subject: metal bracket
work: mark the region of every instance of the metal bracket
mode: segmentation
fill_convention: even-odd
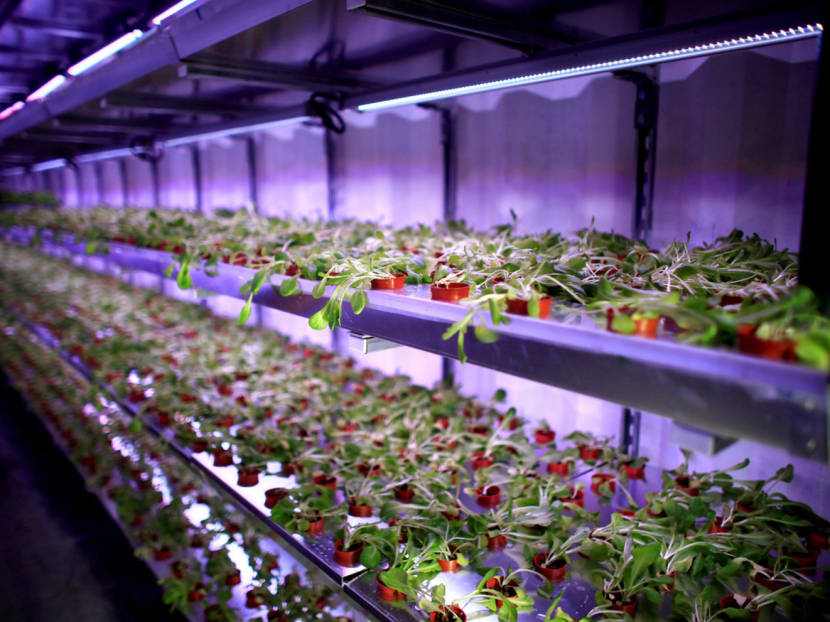
[[[348,342],[350,351],[359,353],[364,355],[393,348],[400,347],[400,344],[392,342],[365,334],[361,334],[353,332],[349,332],[349,338]]]
[[[673,423],[670,430],[670,442],[684,449],[690,450],[708,456],[712,456],[734,443],[736,439],[725,438],[698,428],[691,426]]]
[[[639,448],[641,413],[642,412],[625,407],[622,413],[620,437],[620,450],[632,457],[639,456]]]
[[[636,87],[636,95],[634,117],[634,126],[637,132],[635,185],[635,198],[632,227],[634,239],[645,240],[652,227],[654,184],[656,161],[657,123],[659,104],[659,86],[655,77],[650,76],[643,72],[623,70],[614,72],[616,78],[633,83]]]

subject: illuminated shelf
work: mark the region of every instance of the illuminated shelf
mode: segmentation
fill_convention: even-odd
[[[468,336],[465,349],[470,363],[667,417],[725,437],[752,440],[822,461],[828,460],[828,374],[802,366],[743,355],[736,352],[691,346],[666,338],[654,340],[609,333],[584,318],[574,317],[572,323],[513,316],[509,325],[498,327],[499,341],[485,345]],[[368,291],[368,306],[358,316],[344,303],[342,326],[348,330],[452,358],[458,358],[455,340],[442,340],[445,329],[466,313],[463,305],[430,301],[428,286],[408,286],[400,292]],[[74,256],[76,261],[112,265],[162,276],[173,258],[169,253],[112,243],[107,257],[84,260],[84,247],[63,236],[58,243],[45,234],[42,251],[54,256]],[[257,304],[308,318],[321,308],[327,298],[312,298],[313,282],[300,280],[303,294],[284,298],[266,284],[253,299]],[[193,267],[193,286],[240,299],[239,287],[253,277],[253,269],[222,264],[213,278]],[[7,233],[7,238],[25,244],[30,236],[19,229]],[[286,277],[273,276],[270,283],[277,285]]]
[[[351,602],[375,619],[392,622],[411,622],[413,618],[406,607],[387,605],[376,596],[375,573],[364,568],[343,568],[333,562],[334,547],[332,534],[328,532],[315,538],[291,534],[270,519],[270,511],[264,508],[265,490],[272,487],[292,488],[296,485],[293,477],[287,478],[268,473],[262,474],[256,487],[239,487],[236,483],[236,470],[234,466],[214,467],[209,456],[203,453],[196,454],[178,444],[171,429],[160,428],[153,418],[141,416],[137,406],[121,397],[106,383],[98,382],[97,386],[126,413],[141,420],[145,428],[168,443],[171,453],[206,477],[212,487],[226,494],[230,501],[248,516],[263,523],[276,537],[279,545],[298,554],[301,558],[326,574]],[[556,594],[562,593],[561,606],[580,618],[593,608],[595,589],[587,582],[585,573],[574,571],[569,578],[556,585]],[[80,358],[62,349],[56,338],[45,328],[19,317],[19,321],[46,346],[55,350],[89,382],[96,383],[91,371]],[[474,590],[481,577],[473,571],[464,570],[456,574],[443,574],[434,580],[445,583],[448,598],[464,595]],[[519,567],[523,565],[521,548],[509,547],[505,550],[488,552],[483,561],[487,567]],[[591,511],[599,511],[602,524],[609,522],[611,513],[617,507],[627,507],[627,497],[619,490],[607,504],[600,505],[595,494],[586,494],[585,508]],[[661,484],[659,470],[650,468],[648,481],[629,481],[629,491],[638,503],[645,503],[645,493],[659,488]],[[521,613],[519,620],[541,620],[551,601],[539,598],[534,611]],[[590,476],[594,469],[604,465],[600,464],[595,467],[586,467],[568,480],[584,483],[587,492],[591,482]],[[463,492],[458,498],[466,508],[486,511],[478,506],[474,498]],[[533,578],[526,583],[526,588],[534,590],[542,585],[540,580]],[[351,523],[370,522],[380,519],[347,517]],[[245,588],[243,584],[233,592],[244,602]],[[480,618],[481,622],[497,622],[494,615]],[[479,610],[479,604],[465,610],[469,614]],[[342,502],[342,492],[338,491],[337,499]],[[541,447],[537,451],[544,454],[545,449]]]

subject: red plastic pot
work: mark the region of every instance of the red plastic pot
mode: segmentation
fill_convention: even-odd
[[[208,441],[199,439],[192,441],[191,446],[191,451],[195,453],[200,453],[208,450]]]
[[[378,594],[381,600],[388,602],[402,601],[405,597],[403,593],[388,587],[383,583],[379,572],[376,575],[376,583]]]
[[[657,330],[659,322],[659,316],[654,318],[635,318],[633,319],[635,326],[633,334],[637,336],[653,339],[657,337]]]
[[[615,490],[614,474],[608,473],[593,474],[591,480],[591,490],[596,494],[600,494],[600,486],[607,484],[608,489],[613,493]]]
[[[259,482],[258,476],[259,474],[259,469],[248,467],[238,468],[238,474],[237,485],[243,487],[251,487],[256,486]]]
[[[723,519],[722,516],[716,516],[715,521],[710,521],[708,533],[711,534],[719,534],[731,532],[731,528],[723,527],[722,523]]]
[[[315,536],[322,534],[323,530],[323,519],[321,518],[314,521],[309,521],[309,525],[306,531],[308,535]]]
[[[507,586],[503,584],[502,577],[497,576],[489,579],[488,580],[485,585],[486,588],[500,592],[509,598],[516,596],[515,586],[519,584],[511,581]],[[495,599],[496,608],[500,609],[503,603],[501,599]]]
[[[562,499],[562,503],[568,502],[572,503],[580,507],[584,507],[584,490],[571,487],[570,489],[571,493],[571,497]]]
[[[246,592],[246,600],[245,607],[253,609],[261,607],[264,603],[264,598],[254,590],[250,590]]]
[[[547,468],[547,472],[550,474],[556,474],[562,476],[567,476],[569,472],[570,468],[570,462],[556,462],[554,463],[548,463]]]
[[[375,477],[380,475],[381,470],[379,465],[370,466],[366,464],[361,464],[357,466],[357,470],[365,477]]]
[[[534,431],[535,441],[538,444],[547,444],[554,441],[555,437],[555,431],[548,429],[538,429]]]
[[[225,580],[225,584],[230,587],[241,584],[241,577],[239,573],[227,576]]]
[[[507,544],[507,540],[505,535],[501,534],[496,536],[488,536],[487,548],[492,551],[501,550],[505,548]]]
[[[719,603],[721,609],[734,608],[745,609],[746,602],[743,607],[739,604],[735,598],[734,594],[727,594],[720,598]],[[755,621],[759,620],[760,615],[760,611],[752,611],[751,620]]]
[[[818,549],[827,550],[830,546],[830,541],[827,536],[821,534],[814,531],[811,531],[808,536],[808,543],[811,548]]]
[[[392,290],[401,289],[405,286],[406,274],[400,274],[391,278],[379,279],[371,279],[371,288],[375,290]]]
[[[580,458],[583,460],[597,460],[600,456],[601,452],[601,448],[595,447],[590,447],[586,445],[579,445]]]
[[[635,467],[624,464],[621,467],[623,471],[626,475],[628,479],[633,480],[640,479],[644,479],[645,471],[645,466]]]
[[[490,467],[494,462],[492,456],[485,456],[482,451],[477,451],[472,454],[471,468],[474,470]]]
[[[334,562],[345,567],[354,567],[359,565],[359,559],[363,548],[362,544],[353,545],[351,549],[347,551],[342,549],[343,542],[341,538],[335,541]]]
[[[368,517],[372,516],[372,506],[368,505],[364,505],[355,503],[356,500],[352,498],[349,500],[348,509],[348,515],[356,517]]]
[[[153,556],[155,561],[163,561],[168,560],[172,556],[172,552],[167,548],[163,548],[158,550],[154,551]]]
[[[699,488],[690,486],[690,479],[685,476],[677,476],[675,480],[676,485],[679,490],[691,496],[695,497],[699,496],[700,492]]]
[[[787,339],[774,340],[770,339],[763,339],[756,336],[758,326],[745,324],[739,326],[737,330],[738,342],[738,350],[741,352],[775,360],[795,361],[797,358],[795,351],[795,342],[791,340]]]
[[[233,394],[233,390],[232,386],[224,384],[220,384],[216,387],[218,393],[223,396],[230,396]]]
[[[445,285],[431,284],[430,291],[432,300],[437,300],[447,302],[456,302],[469,296],[470,289],[470,285],[465,283],[448,283]]]
[[[756,573],[756,574],[752,576],[752,580],[765,587],[771,591],[776,591],[790,585],[789,583],[782,581],[773,580]]]
[[[794,561],[798,568],[802,571],[815,568],[817,561],[818,552],[816,551],[812,553],[786,552],[779,553],[784,556]]]
[[[634,510],[618,510],[614,513],[627,517],[632,517],[636,514]]]
[[[449,573],[455,573],[460,570],[460,566],[456,558],[445,560],[441,559],[437,560],[442,572]]]
[[[233,456],[232,452],[228,450],[219,449],[214,451],[213,456],[213,466],[218,467],[224,467],[229,466],[233,464]]]
[[[430,612],[430,622],[466,622],[466,615],[462,609],[455,605],[442,607],[440,612]]]
[[[187,596],[188,602],[193,603],[198,602],[204,599],[205,595],[205,591],[203,583],[196,583],[193,588],[193,589],[189,591]]]
[[[627,603],[615,604],[610,605],[612,610],[624,612],[633,618],[635,617],[637,608],[638,601],[636,599]]]
[[[737,504],[736,502],[736,509],[742,512],[747,514],[751,514],[756,512],[756,509],[753,507],[748,505],[742,504],[738,502]]]
[[[265,496],[266,494],[265,506],[270,509],[274,507],[279,501],[289,494],[290,490],[283,488],[271,488],[266,491]]]
[[[320,474],[312,478],[313,483],[320,486],[327,487],[336,492],[337,482],[337,477],[327,474]]]
[[[409,487],[405,484],[404,484],[395,488],[395,496],[396,500],[400,502],[407,503],[411,502],[414,497],[415,491]]]
[[[489,486],[482,486],[476,489],[477,501],[479,504],[485,507],[495,507],[499,505],[500,501],[500,487],[495,485]]]
[[[529,315],[527,300],[513,299],[507,299],[507,312],[513,314],[527,316]],[[539,319],[547,318],[550,314],[552,302],[552,298],[546,296],[539,299]]]
[[[554,582],[563,580],[566,572],[567,564],[566,560],[562,559],[555,560],[551,566],[542,565],[548,555],[545,553],[539,553],[534,556],[534,565],[536,570],[541,574],[550,582]]]

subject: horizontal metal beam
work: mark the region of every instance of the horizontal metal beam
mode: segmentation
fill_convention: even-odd
[[[579,43],[596,37],[587,37],[577,32],[575,28],[546,29],[521,23],[513,18],[509,20],[499,16],[487,15],[435,0],[347,0],[347,9],[378,16],[416,24],[458,36],[486,41],[526,52],[531,52],[560,47],[564,43]]]
[[[289,65],[260,61],[232,59],[220,56],[200,54],[185,60],[179,69],[179,77],[190,77],[197,78],[208,77],[267,87],[285,87],[312,92],[316,91],[331,92],[351,92],[378,85],[357,77],[318,71],[314,71]]]
[[[264,111],[263,108],[233,103],[229,101],[202,100],[189,97],[184,97],[133,91],[115,91],[102,98],[99,102],[100,107],[106,109],[115,108],[138,109],[148,111],[181,114],[188,114],[229,115]]]
[[[205,48],[312,1],[310,0],[210,0],[196,10],[185,13],[172,19],[161,28],[149,33],[100,67],[76,77],[38,106],[28,106],[0,123],[0,139],[42,122],[47,119],[69,111],[163,67],[174,64]]]
[[[654,53],[695,47],[699,45],[727,41],[741,37],[818,23],[820,17],[818,9],[812,5],[798,9],[770,11],[766,13],[744,12],[718,16],[714,18],[648,30],[586,43],[559,50],[540,53],[531,58],[504,61],[421,78],[347,97],[344,102],[345,108],[355,108],[364,104],[397,100],[431,101],[462,94],[477,86],[491,90],[511,87],[517,78],[532,78],[542,82],[549,75],[579,68],[590,68],[590,72],[602,72],[604,66],[627,59],[643,59],[641,64],[653,64],[672,59],[668,54],[661,59],[645,58]],[[721,48],[700,51],[700,57],[719,53]]]
[[[87,128],[93,130],[102,130],[109,129],[116,132],[134,134],[150,134],[177,129],[178,126],[159,119],[143,118],[116,118],[101,116],[97,117],[78,115],[62,115],[49,121],[50,126],[56,128]]]
[[[15,75],[28,75],[33,72],[37,72],[41,69],[33,67],[26,67],[15,65],[0,65],[0,74]]]
[[[65,38],[91,40],[102,38],[102,34],[85,28],[77,24],[61,23],[56,21],[40,19],[24,16],[14,16],[10,18],[9,23],[15,26],[38,31],[47,34]]]

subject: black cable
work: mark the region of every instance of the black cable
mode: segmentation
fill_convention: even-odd
[[[324,127],[337,134],[345,133],[346,125],[342,117],[331,103],[339,101],[335,96],[323,93],[314,93],[311,97],[308,103],[308,109],[310,116],[316,117],[320,119]]]

